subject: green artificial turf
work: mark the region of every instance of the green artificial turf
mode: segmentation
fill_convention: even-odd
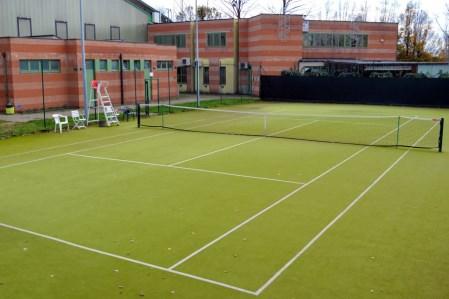
[[[412,149],[399,161],[408,148],[377,147],[236,135],[211,134],[156,128],[136,128],[136,123],[131,121],[114,127],[104,128],[93,127],[56,134],[51,133],[25,136],[0,141],[0,223],[43,234],[39,236],[0,225],[0,298],[256,298],[243,291],[255,292],[269,282],[258,297],[263,298],[448,298],[449,190],[449,151]],[[246,111],[312,114],[419,116],[449,118],[449,110],[375,106],[298,104],[250,102],[244,105],[226,105],[225,109]],[[354,127],[334,121],[283,118],[269,123],[266,135],[289,129],[287,136],[331,136],[368,143],[396,128],[392,122],[365,123],[359,120]],[[165,120],[181,129],[207,130],[240,129],[249,133],[258,131],[263,123],[256,117],[236,118],[205,112],[170,113]],[[428,130],[432,124],[411,122],[401,128],[402,142],[412,144]],[[240,227],[176,267],[174,273],[167,269],[238,225]],[[318,234],[371,185],[371,189],[337,221],[316,238]],[[269,280],[308,243],[307,250],[272,281]],[[421,145],[435,145],[436,129],[421,141]],[[149,124],[157,124],[161,119],[153,116],[143,120]],[[384,143],[395,143],[395,133],[385,137]],[[267,211],[248,223],[243,222],[268,207]],[[73,243],[65,244],[44,238],[44,235]],[[148,263],[162,269],[148,267],[138,262]],[[449,145],[447,133],[443,141]],[[116,254],[121,259],[104,254]],[[238,288],[234,289],[211,282]]]

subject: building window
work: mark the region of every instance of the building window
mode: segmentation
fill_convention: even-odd
[[[177,70],[177,83],[182,84],[186,84],[187,82],[187,68],[185,67],[178,67]]]
[[[85,24],[85,39],[88,40],[96,40],[96,31],[95,24]]]
[[[18,37],[28,37],[32,36],[32,29],[31,18],[26,18],[18,17],[17,19],[17,23]]]
[[[120,27],[116,26],[110,26],[110,39],[113,40],[120,40],[121,38],[120,31]]]
[[[111,70],[114,71],[119,71],[119,60],[112,60],[111,63]]]
[[[68,39],[68,23],[63,21],[55,21],[55,29],[56,37],[57,37],[61,39]]]
[[[203,84],[208,85],[209,85],[209,67],[204,67],[203,70]]]
[[[137,71],[141,71],[141,61],[139,60],[135,60],[134,63],[134,69]]]
[[[368,34],[346,33],[304,33],[304,47],[307,48],[368,48]]]
[[[124,71],[129,71],[130,69],[130,60],[123,60],[122,65],[123,72]]]
[[[161,45],[170,45],[175,46],[178,48],[185,48],[186,46],[186,35],[184,34],[180,34],[176,35],[159,35],[154,37],[154,43]]]
[[[173,63],[172,61],[160,60],[158,61],[157,62],[157,69],[160,70],[165,70],[172,69],[173,67]]]
[[[219,77],[220,85],[226,85],[226,67],[224,66],[220,66],[220,72]]]
[[[61,71],[60,62],[59,60],[20,60],[20,72],[23,73],[36,73],[41,72],[41,62],[42,64],[42,68],[43,72],[48,73],[56,73]]]
[[[99,71],[101,71],[106,72],[108,69],[107,64],[108,66],[108,62],[107,60],[103,60],[103,59],[99,61]]]
[[[144,60],[144,70],[147,71],[151,72],[151,61],[149,60]]]
[[[207,33],[207,46],[210,47],[226,47],[226,33],[224,32],[217,32],[215,33]]]

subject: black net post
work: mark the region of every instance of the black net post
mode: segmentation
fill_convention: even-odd
[[[443,148],[443,142],[444,126],[444,118],[441,118],[440,123],[439,141],[438,146],[439,152],[442,152]]]
[[[141,117],[140,108],[140,104],[136,103],[136,107],[137,121],[137,127],[140,128],[141,126]]]

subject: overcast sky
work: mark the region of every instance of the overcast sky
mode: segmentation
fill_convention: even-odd
[[[432,19],[439,18],[441,23],[443,22],[445,7],[445,3],[449,1],[449,0],[420,0],[421,7],[428,12]],[[252,0],[252,9],[246,16],[248,17],[254,15],[272,12],[270,9],[274,6],[280,7],[281,0]],[[304,0],[303,2],[309,7],[304,11],[300,11],[297,13],[306,13],[310,11],[308,18],[311,19],[319,19],[324,10],[323,7],[327,0]],[[169,9],[168,15],[171,12],[176,11],[181,0],[143,0],[151,6],[157,9]],[[368,20],[375,20],[377,15],[378,7],[381,0],[368,0],[369,8]],[[198,0],[198,5],[204,5],[208,4],[209,6],[220,7],[223,1],[221,0]],[[398,0],[400,12],[404,10],[408,0]],[[194,0],[184,0],[184,5],[194,5]],[[359,6],[366,2],[364,0],[351,0]],[[345,1],[343,0],[330,0],[335,5],[337,5],[339,1]]]

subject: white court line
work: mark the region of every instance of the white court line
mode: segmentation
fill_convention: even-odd
[[[143,132],[139,130],[139,131],[124,133],[105,137],[99,138],[93,138],[76,142],[71,143],[63,145],[59,145],[50,147],[42,148],[35,150],[28,151],[24,152],[15,153],[13,154],[0,156],[0,159],[10,158],[12,157],[24,155],[29,154],[50,150],[78,145],[95,141],[100,141],[114,138],[119,137],[132,135],[137,134]],[[181,122],[176,125],[179,125],[187,123],[192,123],[199,122],[204,120],[206,119],[200,119],[198,120],[186,122]]]
[[[272,178],[245,175],[226,172],[194,168],[177,166],[162,164],[147,162],[131,160],[120,159],[104,157],[97,156],[85,155],[71,153],[67,155],[78,157],[87,158],[92,159],[119,162],[123,163],[144,165],[148,166],[175,169],[190,171],[207,173],[214,174],[229,176],[244,178],[258,180],[270,181],[279,182],[298,185],[305,184],[302,182],[284,180]]]
[[[130,139],[123,141],[115,143],[97,146],[96,147],[86,148],[81,150],[59,154],[52,155],[41,158],[26,161],[15,163],[0,166],[0,170],[14,167],[33,163],[51,159],[59,157],[66,155],[77,153],[93,150],[119,145],[132,142],[137,141],[148,139],[161,136],[169,135],[178,133],[176,131],[167,132],[153,135],[145,136],[137,138]],[[188,129],[194,129],[208,126],[224,122],[234,121],[236,119],[227,119],[220,121],[214,122],[203,125],[195,126]],[[239,119],[243,117],[237,118]]]
[[[92,150],[103,148],[105,147],[118,145],[123,144],[129,142],[152,138],[170,134],[174,133],[172,132],[165,132],[167,133],[163,133],[132,139],[116,143],[98,146],[81,150],[59,154],[52,155],[36,159],[15,163],[0,166],[0,170],[14,167],[33,163],[51,159],[64,156],[71,154],[87,151]]]
[[[306,123],[298,125],[293,127],[281,130],[270,134],[266,136],[259,137],[253,138],[243,142],[229,146],[197,156],[178,162],[170,164],[171,166],[175,166],[205,157],[228,150],[244,145],[250,143],[269,137],[275,136],[282,133],[287,132],[292,130],[310,125],[319,121],[317,120]]]
[[[368,149],[371,146],[366,146],[361,149],[342,161],[327,170],[306,183],[273,203],[244,221],[230,229],[215,239],[211,241],[189,255],[169,267],[169,269],[174,269],[207,249],[208,248],[217,243],[226,237],[252,221],[265,213],[283,202],[297,193],[310,185],[325,176]],[[371,143],[372,146],[388,136],[396,132],[398,128],[396,128]],[[401,127],[407,124],[413,120],[409,120],[400,126]]]
[[[338,221],[356,204],[374,187],[405,157],[406,157],[412,149],[409,149],[404,153],[395,161],[379,176],[359,195],[342,211],[328,224],[313,238],[292,258],[279,270],[265,283],[256,291],[256,294],[259,295],[267,288],[288,268],[299,258],[315,243]],[[420,138],[412,145],[415,146],[421,142],[438,124],[438,123],[433,126]]]
[[[169,269],[164,267],[134,259],[100,250],[89,247],[65,240],[47,235],[39,233],[29,230],[6,224],[0,222],[0,227],[6,228],[12,230],[36,236],[45,239],[53,241],[83,250],[101,255],[110,257],[146,267],[149,268],[162,271],[181,276],[196,280],[218,286],[240,292],[252,295],[256,295],[254,291],[252,291],[232,285],[210,279],[205,278],[191,274],[174,270]]]

